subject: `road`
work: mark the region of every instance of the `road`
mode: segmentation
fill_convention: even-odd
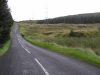
[[[63,56],[53,52],[51,52],[45,49],[35,46],[32,45],[23,39],[20,35],[18,30],[18,26],[17,23],[15,23],[12,29],[11,38],[11,45],[9,49],[0,59],[0,75],[100,75],[100,68],[98,68],[92,65],[87,64],[81,61],[76,60],[72,58]]]

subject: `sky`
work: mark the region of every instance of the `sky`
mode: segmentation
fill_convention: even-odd
[[[15,21],[30,20],[37,20],[51,18],[62,16],[72,15],[85,13],[89,13],[100,12],[100,0],[8,0],[8,5],[11,10],[10,9],[13,18]]]

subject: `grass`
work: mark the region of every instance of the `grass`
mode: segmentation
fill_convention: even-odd
[[[58,24],[47,24],[49,25],[30,23],[32,24],[26,23],[19,23],[20,27],[20,31],[23,37],[28,41],[34,45],[36,45],[47,49],[51,51],[56,52],[63,55],[67,56],[71,56],[75,58],[79,59],[83,61],[85,61],[92,64],[96,65],[100,67],[100,41],[99,43],[100,39],[100,29],[99,25],[96,24],[95,26],[93,25],[86,25],[84,26],[78,25],[62,24],[64,25]],[[83,37],[69,37],[69,34],[72,29],[75,32],[81,32],[85,34],[87,36]]]
[[[45,48],[51,51],[56,52],[63,55],[68,56],[68,55],[73,57],[76,58],[81,59],[79,60],[85,61],[89,63],[93,64],[100,67],[100,57],[95,54],[92,50],[85,50],[81,48],[74,48],[64,47],[60,45],[58,45],[54,43],[43,42],[38,40],[36,41],[31,40],[33,39],[26,38],[25,39],[34,45],[41,46],[39,47]]]
[[[0,56],[1,56],[8,50],[10,43],[10,41],[8,41],[2,46],[4,47],[0,48]]]

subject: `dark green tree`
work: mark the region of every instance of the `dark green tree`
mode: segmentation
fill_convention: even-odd
[[[2,46],[2,44],[6,42],[6,41],[10,39],[10,33],[11,27],[13,23],[13,20],[9,9],[7,4],[7,0],[0,0],[0,46]]]

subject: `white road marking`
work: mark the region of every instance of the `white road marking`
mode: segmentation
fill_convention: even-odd
[[[45,68],[43,66],[38,60],[38,59],[35,58],[35,60],[39,65],[45,73],[46,75],[50,75],[49,74]]]
[[[20,44],[24,49],[26,51],[30,54],[32,53],[24,47],[21,43],[19,38],[18,37],[17,35],[18,41]]]
[[[50,75],[49,74],[45,68],[43,66],[38,60],[38,59],[35,58],[35,60],[42,69],[46,75]],[[18,40],[18,41],[20,44],[24,49],[26,51],[30,54],[32,53],[24,47],[21,43],[19,37],[20,36],[17,36]]]
[[[25,48],[24,47],[22,44],[21,45],[24,49],[26,51],[30,54],[31,54],[31,52]]]

